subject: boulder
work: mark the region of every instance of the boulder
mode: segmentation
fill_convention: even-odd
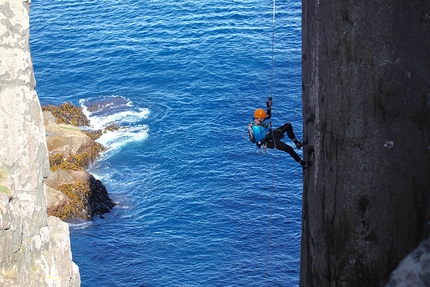
[[[97,215],[102,217],[102,214],[110,212],[116,204],[109,198],[108,193],[103,183],[85,170],[68,170],[58,169],[54,171],[51,171],[47,179],[48,214],[56,216],[64,220],[81,219],[88,220]]]
[[[64,208],[66,205],[70,204],[70,200],[65,194],[58,190],[47,185],[46,187],[47,203],[48,214],[50,215],[55,213],[55,212],[60,210]]]
[[[48,214],[56,216],[64,220],[82,219],[87,220],[91,219],[95,216],[110,212],[115,204],[109,197],[106,189],[102,182],[94,178],[85,168],[89,166],[103,148],[95,141],[96,137],[92,134],[81,131],[79,127],[69,124],[68,119],[73,119],[72,123],[87,121],[80,109],[69,103],[67,103],[58,107],[54,106],[43,107],[44,124],[46,132],[46,137],[50,162],[50,172],[46,180],[48,204]],[[79,117],[79,121],[74,119]],[[73,115],[79,115],[74,118]]]
[[[43,114],[44,118],[44,122],[46,133],[46,139],[49,153],[50,157],[56,154],[62,154],[64,158],[71,155],[80,154],[86,152],[90,152],[93,142],[91,138],[86,134],[81,131],[78,127],[70,125],[64,124],[58,124],[55,122],[55,118],[50,111],[44,111]]]
[[[399,265],[391,275],[388,283],[385,287],[426,287],[430,286],[430,239],[427,239],[422,242],[418,248],[413,251],[404,259],[403,259]]]

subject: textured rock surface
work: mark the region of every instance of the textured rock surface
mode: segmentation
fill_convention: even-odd
[[[102,182],[96,179],[89,173],[85,169],[98,155],[101,149],[101,145],[96,143],[92,138],[75,126],[67,124],[56,124],[59,118],[66,123],[71,122],[67,119],[61,119],[62,114],[56,107],[50,106],[58,112],[55,118],[50,111],[43,111],[44,123],[46,131],[46,137],[51,166],[51,170],[46,181],[48,205],[48,214],[56,216],[64,220],[82,219],[87,220],[91,219],[94,215],[101,215],[111,211],[115,204],[109,197],[106,189]],[[70,104],[66,104],[71,109],[75,108]],[[83,120],[87,121],[86,116]]]
[[[313,167],[304,173],[302,242],[300,286],[384,286],[388,281],[389,275],[404,257],[415,248],[428,234],[430,178],[430,2],[418,0],[373,0],[369,1],[347,0],[326,1],[304,0],[303,5],[303,45],[302,58],[304,131],[310,143],[305,153],[315,161]]]
[[[53,217],[48,218],[44,182],[49,172],[49,167],[42,112],[34,87],[35,83],[29,47],[29,3],[25,1],[9,1],[1,0],[0,5],[0,135],[2,141],[0,148],[0,286],[80,286],[79,268],[72,262],[68,229],[67,224]]]
[[[105,213],[109,213],[116,204],[109,198],[108,193],[104,185],[92,175],[85,170],[66,170],[58,169],[55,171],[51,171],[46,182],[47,187],[48,209],[48,214],[57,216],[64,220],[81,219],[88,220],[97,215],[101,216]]]
[[[85,134],[77,127],[71,125],[59,124],[61,125],[55,123],[55,117],[48,111],[43,112],[44,122],[46,133],[46,139],[48,147],[48,151],[50,155],[61,153],[65,157],[74,154],[82,153],[86,151],[91,149],[92,140],[89,136]]]
[[[419,247],[409,254],[401,263],[392,274],[390,277],[390,280],[386,287],[426,287],[430,286],[430,238],[421,243]]]

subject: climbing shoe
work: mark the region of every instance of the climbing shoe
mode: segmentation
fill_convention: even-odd
[[[310,167],[310,165],[311,167],[313,162],[311,161],[305,161],[302,165],[303,170],[304,170]]]
[[[303,146],[307,144],[307,141],[305,141],[301,142],[297,140],[293,143],[295,143],[297,149],[301,149]]]

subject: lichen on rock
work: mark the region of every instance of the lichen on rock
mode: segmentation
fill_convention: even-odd
[[[0,3],[0,58],[0,134],[2,141],[0,148],[0,236],[0,286],[80,286],[79,267],[72,261],[68,225],[57,218],[46,216],[47,202],[45,190],[45,179],[49,173],[47,146],[40,104],[35,89],[35,82],[29,44],[29,6],[31,1],[5,1]]]

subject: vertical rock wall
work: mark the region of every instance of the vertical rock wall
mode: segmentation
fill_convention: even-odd
[[[330,1],[314,0],[303,0],[303,44],[302,59],[304,131],[310,142],[306,152],[314,161],[314,166],[304,173],[302,243],[300,286],[385,286],[390,274],[402,259],[428,235],[430,176],[430,2],[421,0],[334,0]]]
[[[45,188],[44,183],[49,171],[49,166],[42,113],[36,92],[29,45],[29,2],[17,0],[0,0],[0,135],[1,139],[0,150],[0,286],[80,286],[79,268],[72,262],[68,225],[54,217],[47,217]]]

